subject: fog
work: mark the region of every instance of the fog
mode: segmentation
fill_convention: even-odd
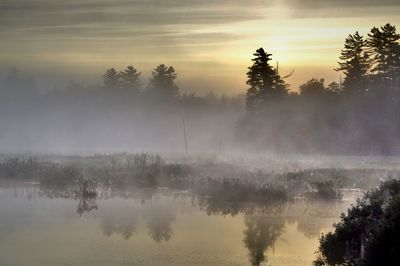
[[[67,84],[56,84],[57,89],[41,90],[41,82],[18,70],[12,69],[7,73],[3,73],[0,91],[0,148],[3,153],[38,153],[83,154],[129,152],[139,152],[227,154],[231,155],[238,154],[249,155],[254,154],[353,155],[397,155],[400,151],[400,123],[398,115],[399,109],[399,97],[388,90],[379,89],[360,96],[334,93],[324,88],[315,92],[289,95],[285,98],[270,101],[255,114],[250,113],[245,107],[245,95],[220,95],[211,92],[205,95],[197,95],[178,88],[176,96],[171,96],[154,93],[142,79],[139,88],[109,87],[103,84],[100,76],[98,85],[82,85],[72,81]],[[310,85],[322,85],[317,82]]]
[[[400,36],[395,25],[382,20],[399,23],[399,0],[372,1],[258,0],[248,1],[228,0],[82,0],[0,0],[0,238],[0,265],[294,265],[400,265],[400,203]]]
[[[41,91],[39,85],[35,85],[33,79],[26,78],[22,72],[12,72],[6,74],[1,89],[0,112],[2,126],[0,131],[0,147],[2,151],[13,152],[66,153],[97,153],[151,151],[162,152],[185,152],[185,141],[184,130],[186,130],[187,149],[191,152],[217,152],[232,147],[234,129],[237,121],[244,111],[242,96],[229,97],[210,94],[205,97],[198,97],[192,94],[183,96],[179,99],[155,96],[119,88],[106,88],[102,85],[95,85],[85,86],[72,82],[57,89]]]

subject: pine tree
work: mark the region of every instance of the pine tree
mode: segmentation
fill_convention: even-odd
[[[148,90],[152,93],[159,96],[169,98],[178,98],[180,94],[179,87],[173,82],[177,78],[177,74],[172,66],[168,67],[164,63],[155,68],[152,72],[152,77],[149,83]]]
[[[247,80],[246,84],[249,85],[246,96],[246,106],[248,111],[252,112],[258,110],[267,100],[288,95],[287,86],[281,78],[275,69],[270,65],[271,57],[272,55],[265,52],[263,48],[259,48],[253,55],[256,57],[251,60],[254,62],[247,73],[248,80]]]
[[[367,42],[371,59],[372,67],[371,71],[374,76],[374,80],[381,85],[391,88],[397,87],[399,85],[400,67],[400,46],[399,42],[400,38],[400,34],[396,34],[396,27],[389,24],[387,24],[380,28],[374,27],[368,35],[368,39]]]
[[[103,76],[103,82],[105,87],[107,88],[114,89],[119,88],[120,84],[119,79],[119,75],[115,69],[113,68],[106,70],[106,72]]]
[[[367,90],[367,75],[369,64],[368,56],[365,50],[366,44],[366,40],[364,40],[363,36],[357,32],[351,36],[351,34],[346,38],[344,48],[341,53],[339,64],[339,68],[336,69],[336,71],[344,71],[345,77],[343,83],[343,92],[347,94],[360,94]]]
[[[140,72],[132,66],[128,66],[125,70],[120,72],[119,77],[121,81],[121,87],[125,89],[128,89],[132,91],[139,91],[141,86],[140,78],[141,72]]]
[[[261,104],[260,89],[261,85],[261,81],[257,72],[254,68],[250,67],[248,74],[247,72],[248,79],[246,83],[250,86],[247,91],[246,96],[246,105],[247,111],[252,112],[254,112]]]

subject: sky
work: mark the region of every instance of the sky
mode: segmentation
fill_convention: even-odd
[[[22,71],[36,76],[39,84],[50,86],[73,79],[85,84],[101,82],[101,77],[105,69],[112,67],[121,70],[128,65],[133,65],[141,71],[145,83],[154,67],[161,63],[174,66],[179,76],[177,82],[183,91],[201,94],[211,91],[218,93],[235,94],[246,90],[246,72],[251,63],[252,53],[260,46],[273,55],[273,64],[279,63],[281,75],[295,72],[287,81],[291,85],[290,89],[296,90],[300,84],[312,78],[325,78],[327,83],[339,80],[340,74],[334,71],[344,41],[348,34],[358,31],[365,36],[372,27],[390,23],[400,28],[400,0],[394,0],[119,0],[0,0],[0,72],[14,66]]]

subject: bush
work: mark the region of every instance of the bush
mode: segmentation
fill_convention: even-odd
[[[314,265],[400,265],[400,241],[398,237],[400,234],[400,180],[393,180],[382,183],[379,188],[368,193],[352,207],[348,211],[346,215],[342,215],[340,223],[334,225],[335,231],[321,236],[317,259],[314,261]]]

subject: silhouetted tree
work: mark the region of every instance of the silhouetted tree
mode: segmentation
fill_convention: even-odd
[[[313,78],[306,83],[300,86],[300,91],[301,95],[308,96],[319,96],[323,95],[326,91],[325,92],[324,81],[326,80],[322,79],[317,79]]]
[[[343,92],[350,94],[359,94],[367,90],[367,75],[369,63],[368,55],[365,50],[366,45],[366,41],[357,31],[354,35],[351,34],[346,38],[344,48],[341,53],[339,64],[339,68],[335,69],[337,71],[344,71],[345,77],[343,83]]]
[[[368,35],[367,42],[371,59],[372,66],[371,72],[374,76],[374,86],[393,88],[399,85],[400,67],[400,43],[399,45],[400,35],[396,33],[396,27],[389,24],[387,24],[380,28],[374,27]]]
[[[271,57],[272,55],[265,52],[263,48],[259,48],[253,55],[256,57],[251,60],[254,62],[247,73],[248,80],[246,82],[249,86],[246,96],[246,104],[247,110],[251,112],[255,111],[261,107],[264,103],[270,99],[274,98],[288,95],[287,86],[278,74],[276,70],[270,65]]]
[[[340,94],[342,92],[342,88],[341,88],[340,84],[337,83],[337,82],[333,82],[329,84],[326,89],[328,92],[334,95]]]
[[[136,92],[140,90],[141,86],[140,78],[141,72],[140,72],[132,66],[128,66],[125,70],[120,72],[119,76],[122,88],[131,90],[132,91],[136,91]]]
[[[105,87],[108,88],[112,89],[119,88],[120,85],[119,80],[119,75],[115,69],[113,68],[106,70],[106,72],[103,76],[103,82]]]
[[[179,87],[173,82],[177,78],[177,74],[172,66],[167,67],[164,63],[155,68],[152,72],[152,77],[150,80],[148,88],[150,92],[159,96],[170,98],[178,98],[180,94]]]

